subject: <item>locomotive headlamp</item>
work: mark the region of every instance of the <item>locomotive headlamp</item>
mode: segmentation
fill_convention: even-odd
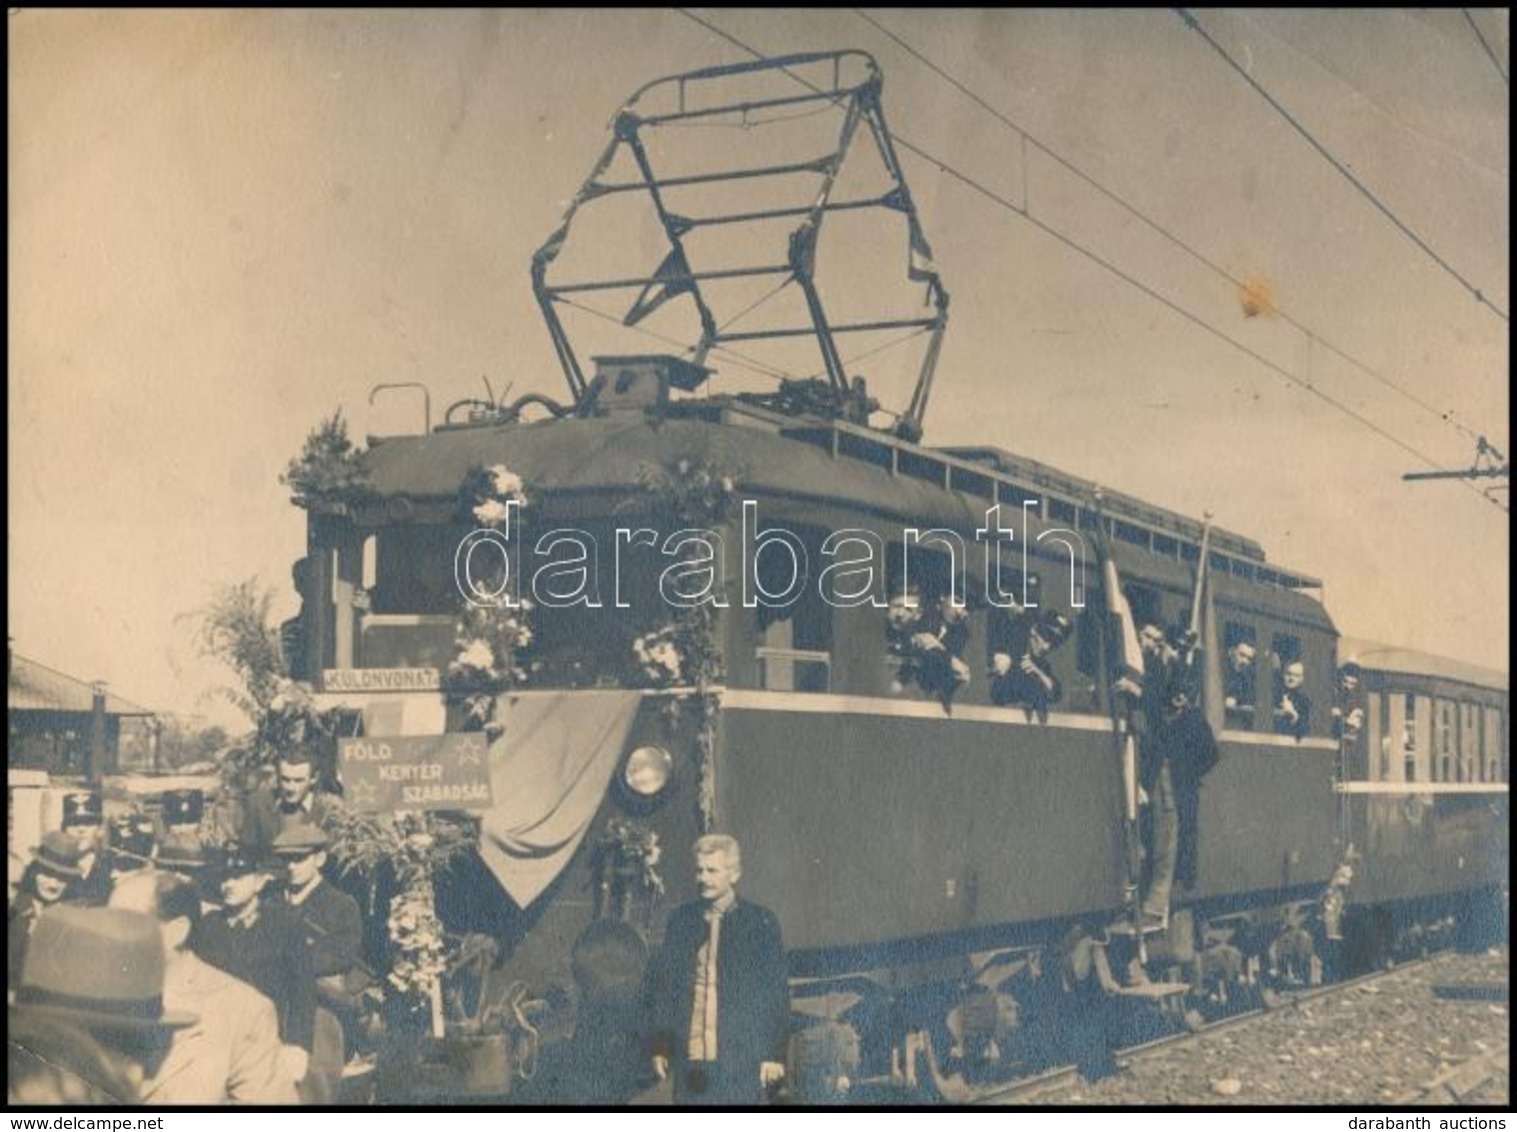
[[[624,783],[634,794],[649,799],[659,793],[667,785],[673,769],[673,761],[671,755],[661,747],[648,745],[635,749],[627,760],[623,774]]]

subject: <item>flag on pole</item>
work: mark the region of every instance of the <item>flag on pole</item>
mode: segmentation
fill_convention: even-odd
[[[1144,669],[1140,647],[1129,603],[1121,589],[1117,566],[1104,544],[1104,538],[1101,543],[1103,563],[1103,580],[1110,625],[1110,635],[1115,647],[1113,673],[1114,691],[1124,691],[1131,695],[1141,694]]]
[[[1201,693],[1203,713],[1214,735],[1220,734],[1224,724],[1224,694],[1218,629],[1210,577],[1204,580],[1204,587],[1199,641],[1202,668],[1201,677]]]
[[[1143,666],[1141,650],[1129,603],[1121,588],[1119,572],[1105,537],[1103,519],[1097,525],[1096,546],[1101,560],[1103,585],[1107,614],[1104,638],[1111,643],[1103,652],[1106,664],[1110,705],[1120,749],[1123,782],[1124,812],[1130,831],[1136,828],[1138,813],[1138,792],[1136,740],[1129,722],[1130,711],[1141,695],[1143,687]]]

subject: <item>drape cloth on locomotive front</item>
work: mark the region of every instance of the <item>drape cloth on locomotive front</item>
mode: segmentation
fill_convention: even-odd
[[[584,837],[605,796],[642,698],[639,692],[578,692],[559,694],[544,693],[500,698],[496,716],[505,728],[490,750],[490,768],[494,806],[482,813],[480,855],[513,900],[523,909],[532,903],[566,867]]]

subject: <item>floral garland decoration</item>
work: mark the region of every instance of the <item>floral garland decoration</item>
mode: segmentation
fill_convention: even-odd
[[[608,823],[605,832],[592,851],[592,873],[597,917],[604,915],[613,904],[620,919],[628,919],[634,900],[640,897],[648,899],[664,895],[665,888],[657,867],[661,861],[662,849],[657,832],[627,820],[616,817]],[[646,911],[647,903],[640,905]]]
[[[514,605],[465,602],[455,625],[455,654],[442,676],[442,689],[450,701],[462,705],[465,715],[464,730],[493,730],[496,697],[507,688],[528,679],[528,671],[518,663],[518,655],[529,647],[534,637],[529,621],[535,605],[524,597]],[[466,475],[460,490],[460,509],[480,528],[499,531],[507,522],[511,505],[524,508],[528,501],[521,478],[501,464],[475,468]]]
[[[376,498],[365,449],[354,446],[348,435],[347,426],[340,410],[307,435],[300,455],[290,461],[280,478],[281,482],[292,489],[292,502],[305,509],[340,514]]]
[[[259,787],[264,771],[274,765],[283,754],[301,746],[312,746],[322,753],[333,752],[344,712],[341,706],[323,710],[317,706],[314,690],[310,684],[278,676],[269,703],[258,713],[254,732],[250,741],[229,751],[221,766],[222,779],[234,793],[245,794]],[[321,759],[319,789],[336,791],[335,767],[330,760]]]
[[[696,708],[696,737],[700,768],[699,806],[702,832],[712,829],[715,813],[715,738],[721,698],[715,688],[725,680],[725,666],[717,641],[717,618],[711,603],[676,607],[672,621],[635,639],[632,648],[641,672],[651,687],[663,688],[680,686],[694,689],[686,701]],[[685,457],[664,466],[643,464],[634,473],[634,478],[656,501],[684,528],[715,529],[730,518],[737,502],[735,473],[713,460],[698,461]],[[681,700],[670,698],[667,705],[671,723],[680,718]]]
[[[356,872],[372,879],[385,861],[394,869],[396,892],[391,898],[387,926],[394,954],[385,984],[404,1001],[417,1008],[424,1002],[442,1004],[442,978],[454,965],[454,951],[435,909],[435,886],[438,875],[458,857],[471,851],[478,842],[472,823],[433,812],[363,813],[338,803],[328,810],[327,829],[333,854],[343,872]]]

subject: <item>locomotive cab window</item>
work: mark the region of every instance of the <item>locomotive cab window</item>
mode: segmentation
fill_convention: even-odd
[[[454,580],[454,554],[464,529],[444,524],[391,526],[364,533],[356,548],[355,577],[340,581],[337,613],[340,642],[352,636],[352,664],[365,668],[445,667],[452,654],[455,614],[461,599]],[[339,570],[340,580],[348,570]]]

